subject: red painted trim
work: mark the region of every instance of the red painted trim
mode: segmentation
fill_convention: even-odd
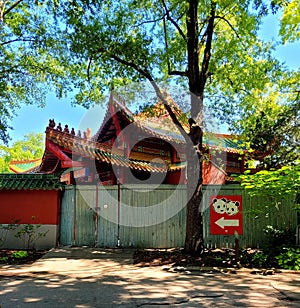
[[[61,166],[62,168],[79,167],[83,167],[86,165],[82,162],[78,162],[74,161],[70,158],[61,150],[59,146],[55,144],[51,141],[50,140],[46,140],[46,149],[48,150],[56,156],[61,162]]]
[[[171,150],[171,163],[175,163],[177,160],[177,154],[176,156],[177,153],[175,149],[173,148],[175,147],[171,147],[170,152]]]
[[[115,178],[113,170],[111,168],[110,173],[110,183],[111,185],[115,185]]]
[[[71,161],[62,161],[61,163],[61,167],[64,168],[79,167],[85,167],[86,165],[85,163],[81,162],[74,161],[70,160]]]
[[[110,106],[109,106],[113,121],[114,124],[116,128],[116,136],[117,136],[121,133],[121,129],[120,124],[116,115],[116,111],[112,103],[111,102]]]

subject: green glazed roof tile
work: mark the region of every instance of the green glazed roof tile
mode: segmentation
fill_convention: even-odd
[[[59,182],[59,176],[52,174],[0,174],[0,190],[22,190],[20,189],[27,190],[63,190],[63,184]]]

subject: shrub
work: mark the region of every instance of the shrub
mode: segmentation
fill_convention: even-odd
[[[24,239],[23,240],[25,244],[26,242],[27,249],[30,249],[33,245],[36,240],[46,236],[49,231],[48,229],[46,232],[39,232],[39,228],[42,226],[39,224],[35,224],[37,225],[31,224],[25,224],[15,235],[15,237]]]
[[[25,251],[19,250],[21,251],[16,251],[12,253],[10,257],[13,259],[22,259],[28,257],[28,253],[29,252]]]
[[[285,250],[280,255],[276,256],[276,258],[278,261],[278,265],[283,268],[285,269],[296,270],[300,270],[300,248],[282,248]]]
[[[268,259],[268,255],[263,253],[264,252],[259,251],[259,252],[254,253],[252,257],[252,264],[255,266],[261,267],[266,264],[266,263]]]

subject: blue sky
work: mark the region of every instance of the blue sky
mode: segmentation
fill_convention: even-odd
[[[23,106],[19,111],[17,116],[12,120],[10,124],[14,129],[10,131],[10,135],[12,138],[12,142],[23,139],[24,135],[31,132],[37,133],[44,132],[50,118],[54,118],[56,122],[61,122],[62,125],[68,124],[70,128],[73,127],[77,129],[82,121],[87,111],[85,108],[79,106],[73,107],[70,105],[71,97],[63,100],[58,100],[55,95],[50,93],[47,97],[46,107],[42,109],[34,106]],[[289,44],[277,48],[275,55],[281,61],[285,62],[288,67],[292,69],[300,69],[300,41],[299,43]],[[275,16],[270,16],[265,19],[264,27],[261,33],[261,38],[267,41],[276,40],[278,31],[278,23]]]

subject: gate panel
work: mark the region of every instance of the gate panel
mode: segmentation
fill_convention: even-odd
[[[59,243],[62,245],[70,245],[74,244],[74,218],[75,196],[75,187],[70,186],[65,188],[62,198],[61,202],[60,215],[60,227]]]
[[[118,217],[118,191],[117,186],[98,186],[98,198],[97,211],[98,215],[97,245],[99,247],[116,247],[118,243],[118,227],[117,223]]]
[[[95,198],[96,194],[95,190],[95,186],[79,186],[76,190],[76,197],[75,230],[75,245],[82,246],[89,246],[93,247],[95,244],[95,230],[96,226],[95,221],[96,216],[95,213],[95,208],[96,200]]]

